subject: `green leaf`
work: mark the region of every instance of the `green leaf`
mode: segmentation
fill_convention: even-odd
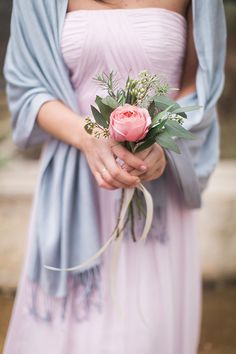
[[[180,105],[176,102],[170,98],[166,96],[155,96],[154,99],[154,101],[156,105],[156,107],[162,111],[164,111],[167,107],[172,106],[172,109],[169,111],[173,111],[175,109],[180,108]]]
[[[158,121],[163,119],[164,118],[165,118],[167,112],[171,112],[171,108],[172,109],[174,105],[170,105],[172,106],[169,106],[164,110],[163,111],[158,113],[154,118],[152,122],[152,126],[156,125],[158,122]]]
[[[165,127],[168,133],[169,133],[173,136],[175,136],[181,138],[192,140],[196,139],[196,136],[187,130],[177,122],[173,120],[168,119],[165,125]]]
[[[167,119],[165,119],[161,121],[156,127],[158,128],[158,132],[160,132],[165,125],[167,121]]]
[[[148,111],[151,117],[154,117],[155,113],[156,106],[154,101],[152,101],[149,106],[148,109]]]
[[[144,141],[150,138],[155,138],[158,133],[160,133],[160,131],[159,126],[154,126],[156,127],[151,128],[147,134],[144,139]]]
[[[196,105],[196,106],[181,107],[174,110],[173,113],[182,113],[189,112],[200,109],[201,108],[203,107],[201,106]]]
[[[110,118],[110,116],[112,112],[114,109],[107,105],[102,102],[102,98],[98,96],[96,96],[96,100],[95,101],[103,117],[109,122]]]
[[[116,94],[117,101],[118,105],[123,105],[123,104],[125,101],[125,91],[123,89],[119,89]]]
[[[171,137],[167,131],[162,132],[164,133],[159,134],[156,138],[156,142],[163,147],[169,150],[171,150],[175,152],[180,154],[180,150],[178,145],[177,145],[172,137]]]
[[[102,103],[103,103],[108,106],[114,109],[118,107],[119,104],[118,103],[113,97],[109,96],[106,97],[102,99]]]
[[[91,109],[96,122],[101,126],[105,128],[109,127],[108,126],[108,123],[106,119],[107,118],[104,118],[102,114],[93,106],[91,104]]]
[[[167,112],[165,111],[161,111],[163,112],[159,112],[153,119],[152,123],[152,127],[155,127],[157,124],[163,122],[161,121],[165,121],[165,119],[164,119],[166,115]]]
[[[136,147],[134,152],[136,153],[144,150],[151,146],[155,143],[156,139],[154,136],[154,138],[152,137],[148,139],[143,143],[139,145],[136,146],[138,147]]]
[[[187,116],[179,104],[173,100],[169,97],[165,96],[155,96],[154,100],[157,108],[161,110],[162,111],[164,111],[168,106],[172,106],[172,107],[169,111],[173,113],[175,111],[178,109],[180,109],[180,112],[177,113],[182,117],[186,119],[187,117]]]
[[[162,130],[163,126],[165,126],[167,120],[164,120],[159,123],[159,124],[154,127],[150,128],[149,132],[147,134],[143,140],[139,142],[145,142],[147,139],[154,138],[159,134],[160,134],[164,131]]]
[[[131,104],[132,98],[132,96],[130,92],[130,89],[128,89],[127,92],[126,99],[125,103],[130,104]]]
[[[122,105],[122,107],[125,103],[126,98],[126,94],[124,90],[122,89],[121,89],[117,91],[117,99],[118,105]]]

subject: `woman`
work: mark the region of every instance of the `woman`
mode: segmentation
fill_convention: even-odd
[[[50,353],[71,354],[78,353],[157,354],[196,354],[198,345],[201,301],[199,259],[195,229],[195,209],[200,207],[201,194],[218,159],[218,126],[215,106],[222,90],[225,49],[225,22],[222,2],[218,0],[213,3],[209,0],[177,1],[142,1],[46,0],[35,3],[29,0],[15,0],[12,14],[11,33],[4,69],[9,105],[12,115],[13,140],[22,149],[39,142],[44,143],[39,180],[35,196],[29,233],[29,245],[5,346],[4,354]],[[177,98],[182,105],[200,104],[202,109],[190,115],[186,125],[198,138],[192,142],[178,141],[182,151],[181,155],[165,151],[157,144],[141,153],[133,155],[110,139],[96,139],[83,131],[84,119],[89,113],[96,94],[103,94],[92,78],[100,72],[118,71],[122,83],[130,72],[135,75],[143,69],[164,74],[172,87],[181,87]],[[153,196],[155,210],[154,221],[146,245],[134,244],[128,234],[122,245],[117,274],[117,298],[121,307],[121,314],[111,300],[109,277],[111,255],[109,250],[81,273],[54,272],[46,269],[44,264],[62,268],[79,264],[93,255],[107,239],[115,225],[121,189],[137,185],[140,181],[146,184]],[[125,162],[122,167],[117,162],[117,157]]]

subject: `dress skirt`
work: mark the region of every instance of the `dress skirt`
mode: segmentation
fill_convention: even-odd
[[[201,278],[200,271],[198,237],[196,233],[196,211],[189,210],[181,206],[180,194],[173,181],[169,180],[167,207],[167,231],[169,236],[167,241],[163,243],[152,238],[145,243],[134,243],[131,238],[123,241],[116,278],[116,293],[115,300],[111,297],[110,266],[111,249],[105,253],[101,274],[101,290],[102,305],[100,309],[92,308],[87,319],[76,321],[74,314],[76,293],[71,293],[63,322],[60,316],[56,316],[52,322],[47,322],[34,317],[29,313],[28,298],[29,287],[26,272],[26,266],[31,247],[29,239],[24,264],[18,286],[17,293],[5,345],[4,354],[139,354],[196,354],[199,337],[199,328],[201,313]],[[114,206],[114,194],[101,188],[100,197],[100,209],[112,210]],[[116,221],[109,217],[108,213],[103,213],[102,222],[104,241],[109,235]],[[56,308],[57,300],[49,299]]]

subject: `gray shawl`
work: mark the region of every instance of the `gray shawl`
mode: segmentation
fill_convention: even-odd
[[[39,127],[36,120],[37,113],[44,102],[59,99],[79,114],[79,109],[66,66],[63,61],[60,49],[60,38],[67,8],[67,0],[14,0],[11,21],[11,32],[4,65],[4,73],[9,107],[11,115],[13,141],[18,147],[25,149],[34,144],[44,143],[40,166],[40,170],[30,226],[30,233],[33,239],[28,266],[28,276],[30,281],[50,296],[66,299],[69,292],[69,280],[73,279],[77,285],[84,287],[84,294],[87,302],[93,288],[99,285],[99,271],[102,259],[98,259],[87,269],[80,273],[53,272],[44,268],[45,264],[56,267],[65,268],[80,264],[94,254],[100,247],[98,211],[96,205],[95,180],[89,169],[84,156],[79,150],[56,139],[48,134]],[[193,141],[178,141],[183,154],[179,155],[167,150],[168,165],[174,175],[185,205],[189,208],[199,208],[201,204],[201,194],[219,158],[219,142],[216,104],[223,88],[226,39],[226,30],[223,4],[222,0],[193,0],[194,37],[199,63],[196,81],[197,91],[181,99],[179,103],[184,106],[197,104],[203,106],[201,110],[191,113],[185,125],[199,138]],[[163,212],[165,204],[165,178],[150,182],[154,202]],[[48,312],[45,319],[51,319]],[[37,310],[33,305],[35,315]]]

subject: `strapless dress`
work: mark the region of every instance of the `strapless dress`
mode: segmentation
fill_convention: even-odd
[[[201,297],[201,285],[198,246],[194,212],[183,207],[175,184],[170,182],[168,187],[167,206],[167,226],[169,238],[164,244],[153,239],[144,245],[134,244],[132,240],[123,243],[117,273],[117,298],[123,311],[123,316],[119,313],[110,296],[109,269],[109,250],[104,256],[104,264],[102,272],[102,311],[92,308],[88,320],[79,322],[74,320],[73,306],[68,306],[64,322],[42,323],[33,320],[26,311],[24,291],[25,276],[23,275],[19,288],[8,339],[8,350],[5,354],[182,354],[196,354],[199,336]],[[143,8],[139,9],[93,10],[80,10],[67,13],[61,35],[61,51],[77,98],[81,116],[84,117],[91,114],[90,104],[94,104],[95,96],[105,94],[93,79],[98,73],[115,71],[120,79],[120,85],[123,85],[128,75],[135,76],[142,70],[146,69],[152,73],[158,73],[167,79],[171,87],[179,88],[183,69],[186,47],[187,25],[186,19],[178,13],[160,8]],[[116,192],[97,188],[99,204],[98,208],[101,224],[102,236],[104,240],[109,236],[115,222],[115,212]]]

